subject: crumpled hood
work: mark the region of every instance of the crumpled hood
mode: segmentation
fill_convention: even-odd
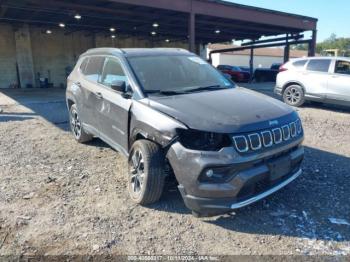
[[[241,87],[229,89],[207,92],[201,92],[189,94],[172,96],[155,96],[149,97],[148,105],[153,108],[176,119],[189,127],[189,128],[203,131],[223,133],[234,133],[249,132],[271,128],[276,125],[280,125],[294,121],[297,117],[297,113],[289,106],[277,100],[261,94]]]

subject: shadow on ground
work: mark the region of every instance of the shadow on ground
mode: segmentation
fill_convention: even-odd
[[[5,89],[0,91],[0,106],[4,112],[0,113],[0,122],[9,121],[17,121],[30,119],[38,117],[41,117],[55,125],[64,131],[68,131],[68,113],[65,101],[65,89],[51,88],[49,89]],[[11,111],[14,106],[18,106],[15,111]]]

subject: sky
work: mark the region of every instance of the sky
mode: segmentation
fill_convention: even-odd
[[[318,18],[318,32],[317,41],[320,42],[324,40],[334,33],[339,37],[350,37],[350,0],[274,0],[228,0],[226,1],[247,5],[275,10]]]

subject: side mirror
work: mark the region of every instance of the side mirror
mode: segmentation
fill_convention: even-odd
[[[112,89],[118,92],[125,93],[126,93],[127,89],[126,91],[126,82],[121,80],[114,80],[111,84],[111,89]]]

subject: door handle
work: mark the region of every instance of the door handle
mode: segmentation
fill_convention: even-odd
[[[98,99],[102,99],[103,97],[102,93],[98,92],[95,93],[95,94]]]
[[[340,76],[333,75],[332,78],[338,78]]]
[[[76,85],[81,88],[82,86],[80,82],[75,82],[75,86]]]

